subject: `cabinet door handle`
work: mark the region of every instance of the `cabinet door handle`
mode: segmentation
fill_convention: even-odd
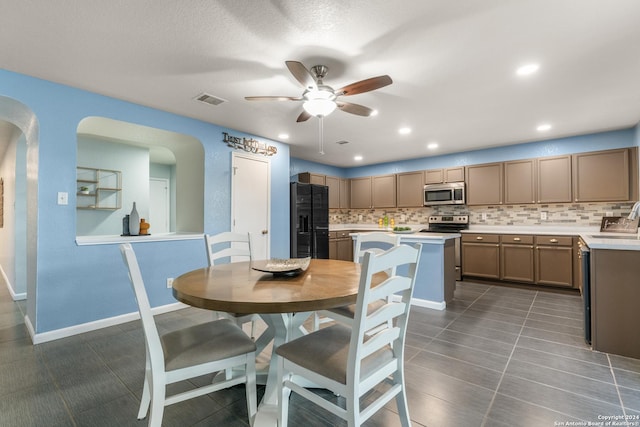
[[[558,240],[556,239],[550,239],[550,243],[558,243]]]
[[[483,240],[483,237],[482,236],[478,236],[477,235],[476,240]]]
[[[521,238],[517,237],[513,238],[514,241],[521,241]]]

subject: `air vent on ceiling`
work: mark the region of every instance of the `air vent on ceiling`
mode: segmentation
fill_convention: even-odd
[[[343,145],[347,144],[350,142],[345,140],[339,140],[341,141],[337,141],[336,144]]]
[[[227,100],[203,92],[194,98],[195,100],[211,105],[216,106],[221,104],[225,102],[227,102]]]

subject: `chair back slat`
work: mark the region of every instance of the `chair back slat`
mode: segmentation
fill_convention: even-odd
[[[164,371],[164,360],[162,356],[163,352],[158,331],[153,316],[142,276],[137,259],[132,247],[129,243],[120,244],[120,251],[128,271],[130,281],[136,300],[143,327],[147,349],[147,353],[150,358],[150,362],[153,366],[157,366]]]
[[[205,242],[207,250],[208,261],[210,266],[216,265],[225,262],[250,261],[252,257],[251,254],[251,242],[250,233],[227,232],[223,232],[215,235],[205,235]]]
[[[354,263],[361,263],[364,256],[365,252],[370,251],[378,254],[400,244],[400,235],[396,235],[382,232],[374,232],[370,233],[360,233],[356,236],[354,251]],[[363,242],[365,247],[363,249]]]
[[[385,252],[377,254],[370,252],[365,253],[363,260],[354,320],[347,371],[347,381],[354,381],[360,377],[360,370],[362,359],[386,346],[392,346],[394,353],[393,357],[402,360],[411,298],[415,284],[417,267],[420,259],[422,244],[414,245],[398,245]],[[367,308],[374,301],[386,298],[394,293],[401,298],[399,302],[394,302],[387,298],[387,304],[369,314]],[[396,271],[394,275],[375,287],[371,287],[372,277],[377,273],[391,270]],[[384,326],[372,336],[366,334],[373,328]],[[409,267],[401,269],[403,273],[397,273],[397,267],[407,265]]]

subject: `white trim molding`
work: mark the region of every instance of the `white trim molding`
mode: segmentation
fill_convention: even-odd
[[[33,344],[35,345],[84,333],[89,332],[116,325],[136,320],[140,318],[138,311],[130,313],[73,326],[36,334],[28,316],[25,317],[25,323],[31,336]],[[155,315],[171,312],[189,307],[188,305],[179,302],[153,308],[151,312]]]

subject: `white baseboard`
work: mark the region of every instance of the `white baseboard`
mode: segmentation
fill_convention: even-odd
[[[413,305],[421,307],[433,309],[443,311],[446,307],[446,302],[438,302],[427,300],[422,299],[412,298],[412,305]]]
[[[140,318],[138,311],[104,319],[46,332],[34,334],[34,329],[28,317],[25,317],[25,321],[32,339],[33,344],[39,344],[75,335],[129,322]],[[161,314],[189,307],[189,305],[177,302],[153,308],[151,312],[155,315]]]
[[[24,300],[27,298],[26,292],[22,293],[15,293],[15,291],[1,265],[0,266],[0,274],[2,277],[2,279],[6,285],[9,292],[13,301]]]
[[[411,304],[416,306],[433,309],[443,311],[446,307],[446,302],[437,302],[428,300],[413,298],[412,297]],[[400,296],[394,295],[392,300],[400,301]]]

